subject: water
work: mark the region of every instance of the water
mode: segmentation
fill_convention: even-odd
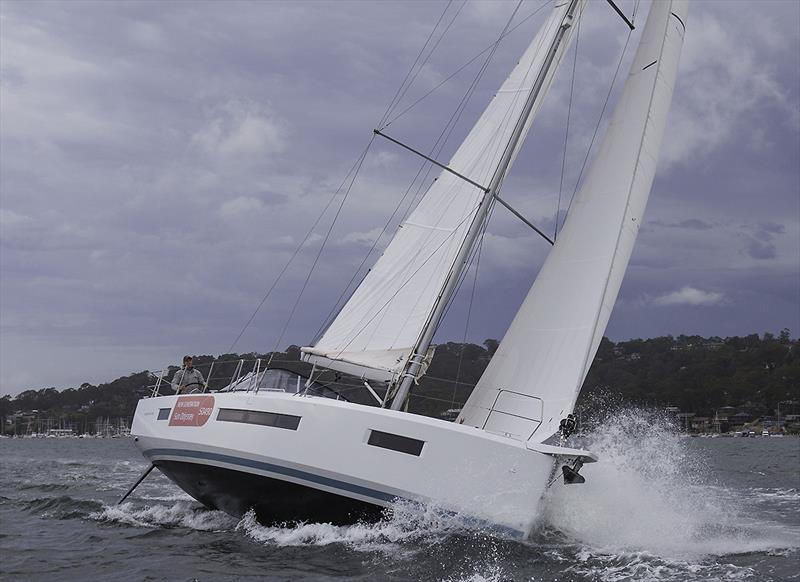
[[[248,516],[241,520],[204,509],[155,471],[122,507],[114,504],[146,466],[129,439],[0,439],[0,573],[4,578],[26,580],[230,580],[250,577],[258,580],[524,581],[626,581],[800,580],[800,438],[683,438],[672,433],[661,421],[642,411],[617,412],[584,438],[603,461],[583,468],[587,484],[554,488],[540,530],[525,543],[500,538],[429,509],[399,506],[390,520],[376,524],[341,527],[315,523],[291,527],[263,527]]]

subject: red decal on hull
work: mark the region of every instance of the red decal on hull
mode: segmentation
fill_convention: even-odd
[[[203,426],[207,421],[211,415],[214,407],[214,396],[208,395],[184,396],[179,397],[171,415],[169,426],[189,426],[196,427]]]

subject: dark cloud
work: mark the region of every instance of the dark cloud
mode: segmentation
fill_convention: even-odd
[[[774,259],[777,255],[777,248],[772,244],[763,242],[752,238],[747,245],[747,254],[754,259]]]

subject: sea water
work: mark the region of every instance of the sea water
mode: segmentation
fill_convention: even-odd
[[[527,541],[507,540],[432,508],[397,505],[393,517],[382,522],[341,527],[316,522],[277,528],[262,526],[250,514],[240,520],[204,508],[155,471],[121,507],[114,504],[147,466],[130,439],[0,439],[0,578],[11,580],[230,580],[247,578],[263,580],[521,581],[678,581],[751,580],[761,582],[800,579],[800,438],[687,438],[679,435],[659,417],[643,410],[615,410],[578,439],[600,455],[602,461],[583,467],[586,484],[566,486],[558,482],[549,493],[540,529]]]

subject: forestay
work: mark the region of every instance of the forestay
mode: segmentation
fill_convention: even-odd
[[[556,432],[560,420],[571,412],[604,332],[626,270],[656,170],[659,149],[673,90],[685,29],[687,0],[653,1],[632,67],[609,127],[590,170],[571,207],[565,225],[531,289],[480,381],[456,421],[523,440],[543,441]]]
[[[443,170],[399,230],[382,255],[315,346],[302,348],[304,361],[378,381],[393,381],[403,369],[418,341],[440,296],[486,192]],[[488,185],[496,171],[550,46],[565,18],[570,1],[557,1],[547,20],[519,62],[450,161],[449,167],[480,184]],[[525,127],[527,132],[552,80],[556,66],[551,66]],[[557,66],[568,46],[574,25],[568,29],[555,57]],[[581,0],[574,15],[579,17],[586,0]]]

